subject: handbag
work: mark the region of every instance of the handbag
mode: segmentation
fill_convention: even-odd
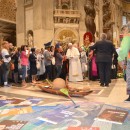
[[[10,70],[14,70],[15,68],[14,63],[11,62],[10,65]]]
[[[40,69],[41,65],[40,62],[37,62],[37,66],[36,64],[37,69]]]
[[[111,79],[116,79],[116,74],[117,76],[116,72],[117,74],[116,70],[116,66],[112,64],[111,69]]]

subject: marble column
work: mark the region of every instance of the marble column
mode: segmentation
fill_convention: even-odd
[[[17,5],[18,9],[17,7],[16,17],[16,21],[17,25],[16,23],[17,27],[16,29],[17,37],[17,46],[19,46],[19,47],[24,44],[25,44],[26,39],[25,38],[25,21],[24,6],[24,0],[17,0]]]
[[[3,38],[2,33],[0,33],[0,49],[1,51],[3,39],[4,37]]]
[[[99,0],[99,21],[100,19],[99,24],[99,34],[103,33],[103,0]]]
[[[70,8],[72,11],[73,7],[73,0],[70,0]]]
[[[85,12],[83,8],[86,2],[85,0],[77,0],[77,5],[81,15],[79,25],[79,29],[78,27],[79,31],[79,35],[80,41],[79,42],[80,46],[83,45],[83,36],[86,31],[85,20],[85,16],[86,16]]]
[[[50,1],[44,0],[33,0],[33,19],[34,27],[33,25],[34,33],[34,46],[43,47],[43,43],[45,43],[52,40],[53,39],[54,31],[53,13],[53,9],[54,5],[52,4],[54,4],[53,0],[48,0]]]
[[[61,0],[58,0],[58,9],[61,9]]]

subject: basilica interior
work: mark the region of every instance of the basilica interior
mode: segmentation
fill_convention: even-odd
[[[3,41],[6,40],[13,44],[15,46],[19,47],[22,45],[28,45],[29,47],[44,48],[44,44],[50,42],[54,45],[60,42],[63,48],[70,42],[75,43],[79,46],[83,45],[83,37],[86,32],[91,32],[93,36],[93,43],[100,39],[99,38],[101,33],[105,33],[108,35],[108,39],[112,41],[116,48],[119,48],[121,44],[121,30],[122,26],[130,22],[130,0],[0,0],[0,48]],[[27,125],[23,126],[21,130],[80,130],[82,126],[86,130],[90,130],[88,127],[94,127],[91,130],[130,130],[130,102],[127,103],[123,101],[127,98],[126,89],[126,81],[122,78],[112,79],[109,87],[101,87],[99,81],[91,81],[87,78],[82,82],[68,82],[69,86],[80,88],[89,87],[93,92],[83,97],[71,97],[48,93],[42,91],[36,86],[30,83],[28,83],[27,87],[11,86],[13,87],[0,87],[0,102],[6,99],[10,99],[14,98],[19,99],[26,100],[26,102],[19,104],[13,104],[5,106],[0,105],[0,112],[2,113],[3,110],[7,110],[16,108],[32,106],[34,110],[33,114],[29,114],[27,110],[23,115],[17,114],[13,114],[9,116],[2,116],[0,113],[0,122],[7,120],[13,120],[28,121]],[[95,117],[101,113],[105,109],[114,109],[127,110],[129,113],[126,120],[122,125],[94,120]],[[59,111],[61,107],[65,107],[62,110],[72,112],[69,118],[64,117],[60,123],[55,123],[51,121],[41,119],[43,113],[51,113],[52,109]],[[40,103],[32,104],[27,101],[28,97],[32,97],[34,98],[41,99]],[[70,107],[76,104],[80,106],[77,108],[73,107],[73,109]],[[16,128],[5,130],[20,130],[21,129]],[[76,128],[69,128],[70,126],[74,126]],[[55,118],[54,122],[59,121]],[[1,122],[0,124],[0,129],[4,130],[6,129],[1,129]],[[57,113],[54,111],[56,116]],[[72,114],[76,113],[76,115]]]

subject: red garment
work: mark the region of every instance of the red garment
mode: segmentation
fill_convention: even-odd
[[[92,59],[92,70],[91,75],[94,76],[98,76],[97,69],[96,60],[96,56],[93,56]]]
[[[21,62],[21,65],[25,65],[26,67],[29,63],[28,60],[28,56],[27,56],[25,51],[22,51],[21,54],[20,58]]]

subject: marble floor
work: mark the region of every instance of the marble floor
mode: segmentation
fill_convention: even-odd
[[[82,98],[72,98],[76,101],[92,101],[101,102],[107,104],[118,106],[130,109],[130,103],[126,103],[123,101],[127,98],[126,91],[126,82],[121,78],[119,79],[113,79],[109,87],[105,88],[104,87],[100,87],[99,81],[89,81],[87,80],[83,82],[69,82],[69,85],[73,87],[82,87],[86,86],[90,87],[93,91],[94,92]],[[51,94],[43,92],[41,92],[41,90],[35,86],[33,86],[30,84],[29,83],[27,88],[17,87],[18,86],[7,87],[1,87],[0,90],[0,95],[4,95],[9,96],[7,95],[18,97],[26,97],[30,96],[48,98],[52,98],[56,100],[57,99],[64,100],[70,100],[67,97],[56,95]]]
[[[124,125],[116,125],[111,123],[96,121],[94,119],[97,115],[105,109],[122,109],[127,108],[127,110],[130,110],[130,103],[126,103],[123,101],[127,98],[126,91],[126,83],[123,79],[119,78],[121,79],[113,79],[109,87],[101,87],[99,81],[90,81],[86,80],[82,82],[69,82],[69,86],[80,88],[85,87],[89,87],[89,88],[94,91],[90,94],[86,96],[81,98],[75,97],[71,98],[80,106],[76,109],[75,107],[68,97],[62,96],[46,93],[41,91],[40,88],[33,84],[29,83],[28,83],[27,87],[14,86],[10,87],[1,87],[0,90],[0,97],[5,98],[2,96],[5,96],[7,100],[8,97],[13,99],[12,97],[18,98],[18,101],[20,97],[22,100],[25,99],[25,104],[27,104],[26,100],[30,97],[32,97],[42,99],[42,102],[38,104],[34,105],[31,104],[32,108],[36,108],[38,109],[34,113],[30,113],[18,115],[17,114],[11,117],[8,117],[0,118],[0,122],[3,120],[13,120],[28,121],[27,125],[20,130],[66,130],[70,126],[88,126],[97,127],[101,129],[99,130],[129,130],[130,126],[130,113],[127,119],[123,124]],[[46,114],[44,113],[48,113],[48,109],[52,110],[49,112],[55,112],[55,116],[56,115],[58,114],[56,110],[56,113],[55,111],[56,107],[63,107],[63,105],[66,111],[67,112],[71,112],[75,114],[69,119],[67,119],[67,118],[62,121],[56,125],[45,122],[41,121],[43,122],[37,120],[40,116]],[[6,110],[11,105],[7,105],[7,108],[6,107],[0,107],[0,110]],[[22,105],[24,105],[23,103],[22,101]],[[46,108],[41,108],[44,107]]]

